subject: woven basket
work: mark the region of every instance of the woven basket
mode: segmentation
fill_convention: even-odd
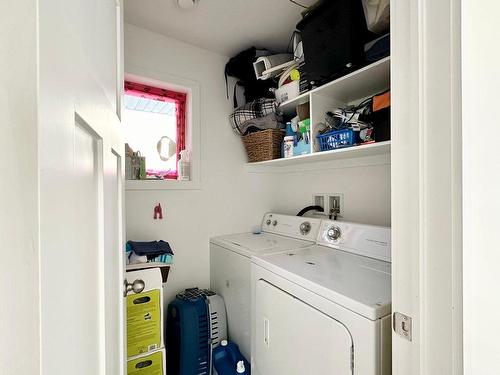
[[[281,145],[284,137],[284,133],[282,130],[270,129],[260,131],[243,136],[241,137],[246,150],[249,162],[257,162],[281,158]]]

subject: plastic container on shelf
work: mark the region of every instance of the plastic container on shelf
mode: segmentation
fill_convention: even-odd
[[[285,84],[279,88],[275,91],[275,96],[278,103],[279,104],[295,98],[299,96],[300,94],[300,85],[299,81],[292,81],[292,82]]]
[[[355,143],[355,135],[353,129],[342,129],[344,130],[333,131],[325,134],[321,134],[317,136],[320,148],[320,151],[326,151],[353,146]]]
[[[285,137],[284,138],[283,146],[284,152],[284,158],[289,158],[294,156],[294,150],[295,136],[287,136]]]
[[[304,140],[299,140],[293,148],[293,156],[297,156],[309,154],[311,151],[311,145],[307,142]]]
[[[185,181],[189,181],[190,179],[190,168],[189,151],[187,150],[182,150],[180,153],[180,158],[178,162],[178,180]]]
[[[293,153],[295,157],[296,156],[309,154],[311,151],[311,146],[310,142],[311,136],[311,131],[310,120],[309,118],[302,121],[298,121],[297,128],[298,139],[294,145]]]

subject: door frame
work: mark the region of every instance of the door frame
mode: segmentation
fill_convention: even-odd
[[[461,90],[461,46],[460,41],[461,19],[461,0],[438,1],[428,0],[391,0],[391,31],[392,151],[391,157],[392,193],[392,260],[393,310],[412,317],[412,342],[393,332],[393,375],[435,374],[439,373],[458,375],[463,373],[462,311],[462,177]]]
[[[498,121],[495,117],[495,111],[500,105],[500,97],[498,90],[500,83],[499,65],[500,55],[493,41],[499,40],[498,16],[500,5],[498,1],[480,1],[462,0],[463,16],[462,20],[463,102],[463,191],[464,211],[463,272],[464,288],[463,292],[464,312],[464,374],[496,375],[500,373],[500,343],[495,334],[498,330],[491,330],[491,320],[497,318],[500,310],[500,302],[497,289],[500,282],[500,274],[497,267],[500,262],[499,243],[498,238],[500,202],[498,193],[500,189],[500,149],[489,135],[497,133]],[[484,135],[483,140],[475,134],[479,131]]]

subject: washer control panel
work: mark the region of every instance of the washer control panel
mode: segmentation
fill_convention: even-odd
[[[316,241],[321,223],[320,219],[277,214],[270,213],[265,215],[262,224],[262,231],[265,232],[278,234],[294,238],[307,240]]]

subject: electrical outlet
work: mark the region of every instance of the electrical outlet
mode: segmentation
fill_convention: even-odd
[[[313,205],[317,205],[324,208],[324,214],[328,216],[337,217],[341,217],[344,211],[344,199],[343,194],[339,193],[314,193],[313,196]]]
[[[325,206],[325,195],[321,194],[314,194],[313,197],[313,205],[318,206],[319,206],[325,209],[325,213],[327,208]]]

